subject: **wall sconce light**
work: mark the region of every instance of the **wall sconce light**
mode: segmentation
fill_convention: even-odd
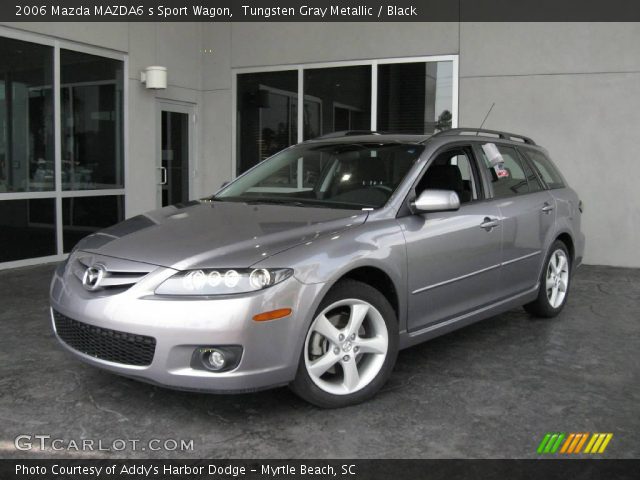
[[[145,84],[147,89],[167,89],[167,68],[160,66],[149,66],[142,71],[140,75],[140,79],[141,83]]]

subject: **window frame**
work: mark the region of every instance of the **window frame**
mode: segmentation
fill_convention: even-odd
[[[555,164],[546,152],[536,149],[524,147],[518,147],[519,154],[523,157],[530,167],[536,174],[540,182],[543,186],[545,190],[554,190],[567,188],[567,183],[562,173]],[[533,151],[542,155],[551,165],[555,169],[555,173],[559,176],[562,183],[561,186],[551,186],[545,179],[534,161],[527,153],[529,151]]]
[[[529,190],[525,193],[516,193],[506,196],[497,196],[494,189],[493,180],[489,174],[489,170],[482,161],[482,174],[485,179],[485,183],[488,187],[490,194],[490,198],[498,200],[503,199],[508,199],[542,192],[547,190],[546,184],[542,182],[536,169],[531,169],[536,176],[541,189],[533,192]],[[512,148],[516,154],[516,160],[531,168],[530,164],[527,163],[528,159],[526,159],[519,150],[519,145],[497,141],[479,141],[474,143],[474,145],[478,159],[483,154],[482,149],[482,144],[492,143],[499,147]],[[529,188],[529,179],[527,178],[526,171],[523,165],[519,165],[523,172]]]
[[[129,164],[128,145],[129,117],[128,113],[129,77],[129,59],[126,53],[106,48],[96,47],[39,34],[17,30],[10,27],[0,26],[0,37],[52,47],[53,51],[53,77],[52,81],[53,95],[54,159],[54,189],[49,191],[0,192],[0,201],[9,200],[53,199],[55,203],[55,223],[56,237],[55,254],[42,257],[34,257],[4,262],[0,262],[0,270],[63,260],[67,258],[68,253],[64,253],[63,233],[64,227],[62,199],[80,197],[117,196],[124,196],[125,219],[127,215],[128,181]],[[122,89],[123,119],[122,124],[123,186],[117,188],[89,190],[62,190],[62,139],[61,71],[60,50],[67,50],[117,60],[123,62],[123,82]]]
[[[540,173],[538,171],[532,164],[519,148],[516,149],[517,154],[521,160],[523,168],[529,187],[529,193],[536,193],[548,190],[548,187],[541,177]],[[538,184],[539,189],[535,191],[531,191],[531,180],[527,174],[527,168],[530,170]]]
[[[232,95],[231,110],[232,160],[231,164],[232,180],[238,176],[237,169],[238,165],[237,150],[238,143],[237,120],[237,89],[238,75],[249,73],[260,73],[297,70],[298,76],[298,90],[297,94],[298,106],[303,105],[300,99],[305,99],[304,90],[304,70],[310,69],[358,66],[371,66],[371,120],[370,131],[377,131],[378,73],[378,66],[388,64],[439,62],[452,61],[452,128],[456,128],[458,124],[459,83],[459,55],[435,55],[437,56],[398,57],[364,60],[351,60],[326,62],[247,67],[232,67]],[[297,141],[293,144],[304,142],[304,108],[298,108],[297,115]]]
[[[405,198],[403,203],[396,215],[397,218],[409,215],[412,215],[411,210],[410,203],[416,199],[416,187],[422,179],[437,157],[446,152],[452,150],[467,150],[469,155],[469,160],[472,173],[476,178],[477,184],[478,198],[460,204],[460,209],[470,205],[474,205],[487,201],[492,200],[492,191],[487,188],[491,186],[487,182],[486,176],[482,171],[478,158],[478,154],[475,147],[474,142],[464,141],[447,143],[431,154],[423,167],[412,183],[408,193]]]

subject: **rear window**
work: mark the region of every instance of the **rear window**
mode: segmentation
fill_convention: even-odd
[[[565,183],[563,178],[558,170],[549,158],[539,151],[527,149],[522,149],[523,152],[539,173],[544,181],[550,189],[565,188]]]

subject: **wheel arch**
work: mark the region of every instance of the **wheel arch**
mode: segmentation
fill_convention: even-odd
[[[557,235],[554,241],[558,240],[563,242],[567,248],[570,256],[571,263],[575,262],[575,244],[573,239],[570,233],[565,230]]]
[[[330,289],[334,288],[339,282],[346,279],[350,279],[358,281],[368,285],[374,288],[382,294],[392,306],[398,320],[400,319],[400,301],[398,289],[391,277],[382,269],[376,266],[358,266],[342,274],[333,284]]]

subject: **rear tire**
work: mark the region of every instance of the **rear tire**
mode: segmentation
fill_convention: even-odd
[[[571,280],[571,257],[565,244],[561,240],[556,240],[552,245],[546,258],[539,282],[540,282],[538,297],[532,302],[524,305],[524,309],[532,315],[544,318],[551,318],[557,316],[563,309],[568,297]]]
[[[359,403],[372,398],[389,378],[396,361],[398,350],[398,325],[395,312],[384,296],[377,289],[358,281],[348,279],[341,281],[330,290],[322,301],[307,332],[299,361],[297,374],[290,387],[298,396],[317,406],[325,408],[338,408]]]

